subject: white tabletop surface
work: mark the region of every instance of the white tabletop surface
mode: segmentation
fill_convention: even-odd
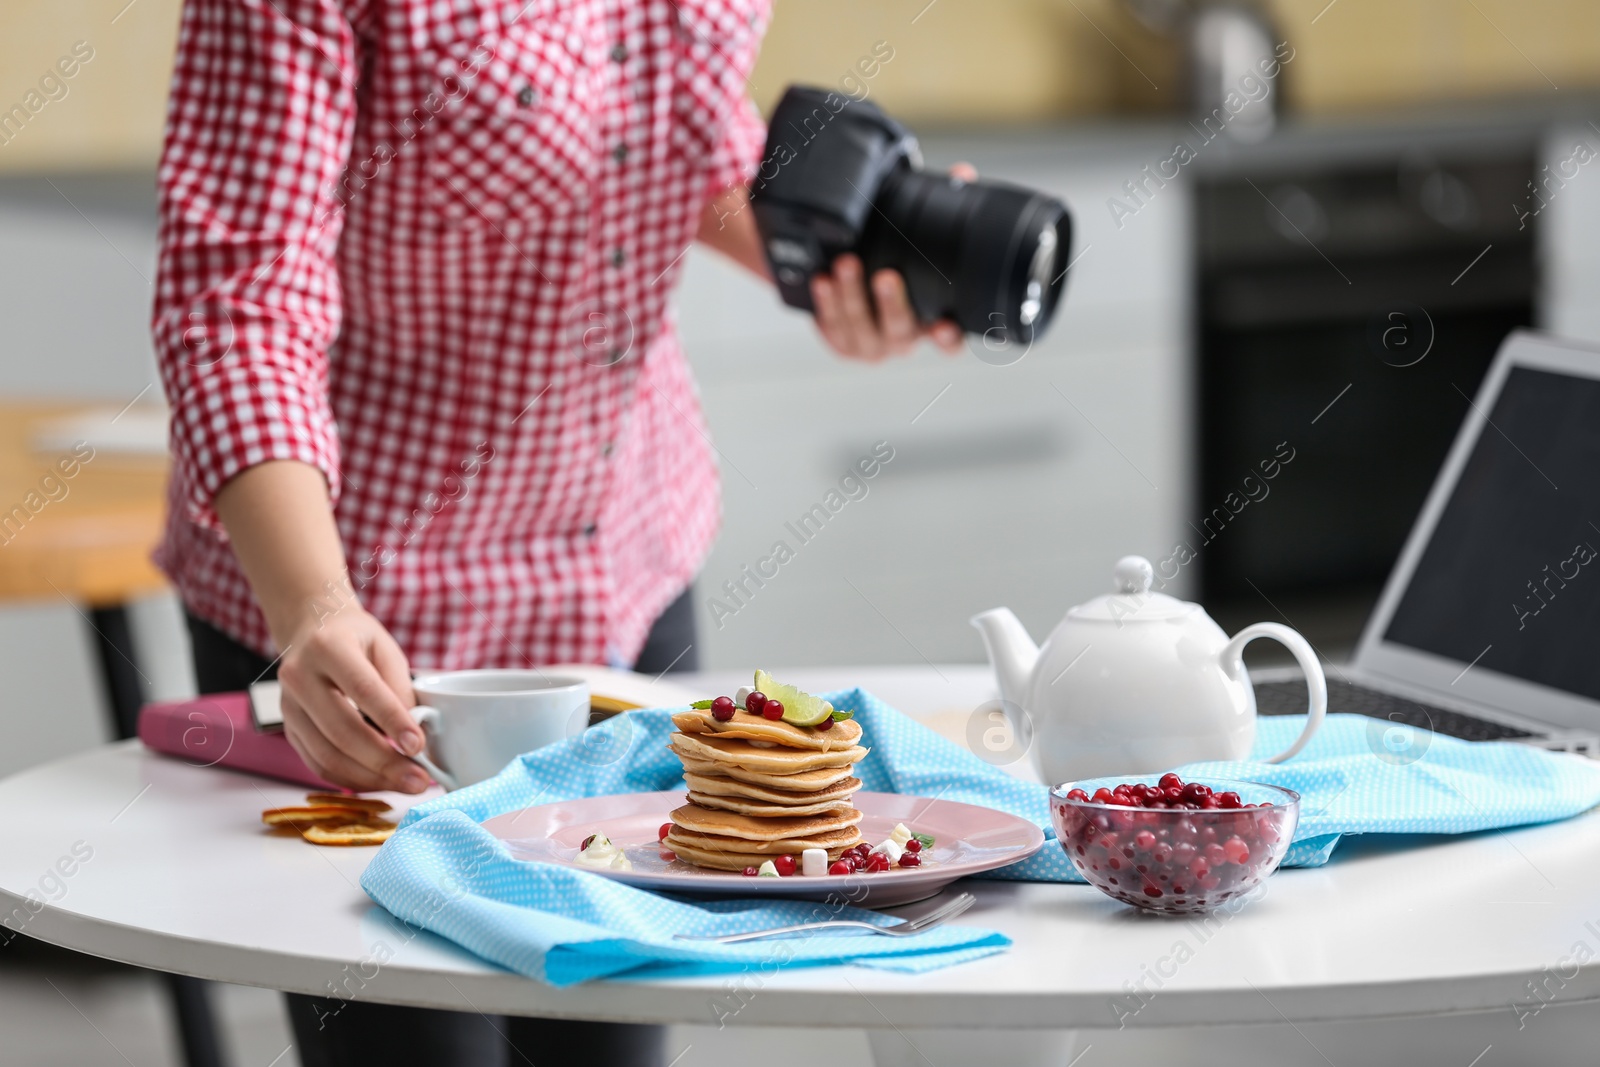
[[[368,900],[357,883],[372,850],[319,848],[261,832],[260,809],[299,800],[300,788],[154,755],[127,741],[43,765],[0,782],[0,897],[9,927],[63,946],[143,966],[249,985],[453,1009],[715,1025],[720,1004],[729,1025],[790,1025],[1055,1028],[1270,1022],[1426,1014],[1532,1004],[1529,981],[1539,982],[1544,1001],[1600,1000],[1600,963],[1600,932],[1600,819],[1593,814],[1550,826],[1412,842],[1346,842],[1327,868],[1278,872],[1251,906],[1212,924],[1149,918],[1078,885],[968,882],[981,901],[964,921],[1005,931],[1015,945],[1002,955],[914,977],[843,967],[665,981],[604,981],[558,991],[501,970],[433,935],[409,932]],[[986,669],[945,667],[800,669],[782,674],[813,690],[860,684],[906,711],[959,735],[964,715],[992,693]],[[732,689],[728,675],[673,679],[708,691]],[[1127,990],[1136,982],[1153,993],[1139,1010]],[[52,903],[31,914],[21,900],[30,891]]]

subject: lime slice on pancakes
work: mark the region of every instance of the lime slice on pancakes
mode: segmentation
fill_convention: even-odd
[[[834,710],[831,704],[792,686],[777,682],[765,672],[758,669],[754,675],[754,688],[768,698],[780,701],[785,709],[781,720],[796,726],[813,727],[834,715]]]

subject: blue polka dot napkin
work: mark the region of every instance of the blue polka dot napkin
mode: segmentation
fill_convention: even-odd
[[[874,913],[837,904],[764,900],[690,901],[629,887],[594,873],[516,859],[478,824],[491,817],[530,806],[583,797],[683,788],[681,763],[666,748],[672,710],[652,708],[615,717],[575,738],[520,756],[493,778],[413,807],[362,877],[370,897],[408,923],[430,929],[507,968],[560,986],[604,976],[673,976],[843,963],[911,972],[930,970],[1003,951],[1010,942],[997,932],[949,925],[915,938],[887,939],[864,933],[726,945],[677,941],[674,933],[729,933],[821,918],[846,917],[888,922]],[[1302,816],[1285,866],[1314,866],[1327,862],[1341,836],[1348,833],[1458,833],[1568,818],[1600,803],[1600,762],[1511,743],[1469,743],[1437,735],[1414,736],[1398,756],[1382,732],[1393,725],[1359,716],[1331,715],[1304,751],[1284,764],[1212,762],[1177,768],[1185,777],[1246,779],[1282,785],[1302,794]],[[1012,777],[857,688],[825,695],[837,707],[853,710],[872,752],[856,768],[865,788],[990,806],[1028,819],[1046,829],[1047,846],[1032,858],[990,874],[997,879],[1081,882],[1053,837],[1046,787]],[[1303,716],[1262,717],[1255,751],[1280,752],[1300,732]]]

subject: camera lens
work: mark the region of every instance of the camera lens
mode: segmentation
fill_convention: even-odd
[[[861,242],[862,259],[869,270],[896,269],[905,277],[909,300],[921,322],[950,318],[967,332],[1026,346],[1045,331],[1064,287],[1065,269],[1071,236],[1070,216],[1061,201],[1027,189],[996,182],[971,182],[915,170],[906,165],[886,176]]]

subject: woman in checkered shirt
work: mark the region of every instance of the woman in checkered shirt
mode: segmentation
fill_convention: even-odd
[[[719,507],[715,459],[665,304],[694,239],[766,276],[746,189],[765,137],[744,89],[768,15],[765,0],[188,0],[184,9],[160,179],[160,264],[152,330],[172,415],[173,473],[167,529],[158,557],[188,607],[202,688],[236,689],[276,667],[289,739],[314,771],[353,790],[423,790],[409,671],[590,661],[654,670],[695,665],[687,589],[715,534]],[[503,1042],[476,1017],[291,997],[304,1064],[505,1062]],[[859,261],[846,257],[814,287],[821,335],[845,357],[874,360],[908,351],[921,337],[896,274],[872,277],[873,315]],[[655,1063],[659,1043],[652,1029],[519,1021],[511,1040],[537,1063]],[[959,331],[942,322],[932,339],[953,350]]]

